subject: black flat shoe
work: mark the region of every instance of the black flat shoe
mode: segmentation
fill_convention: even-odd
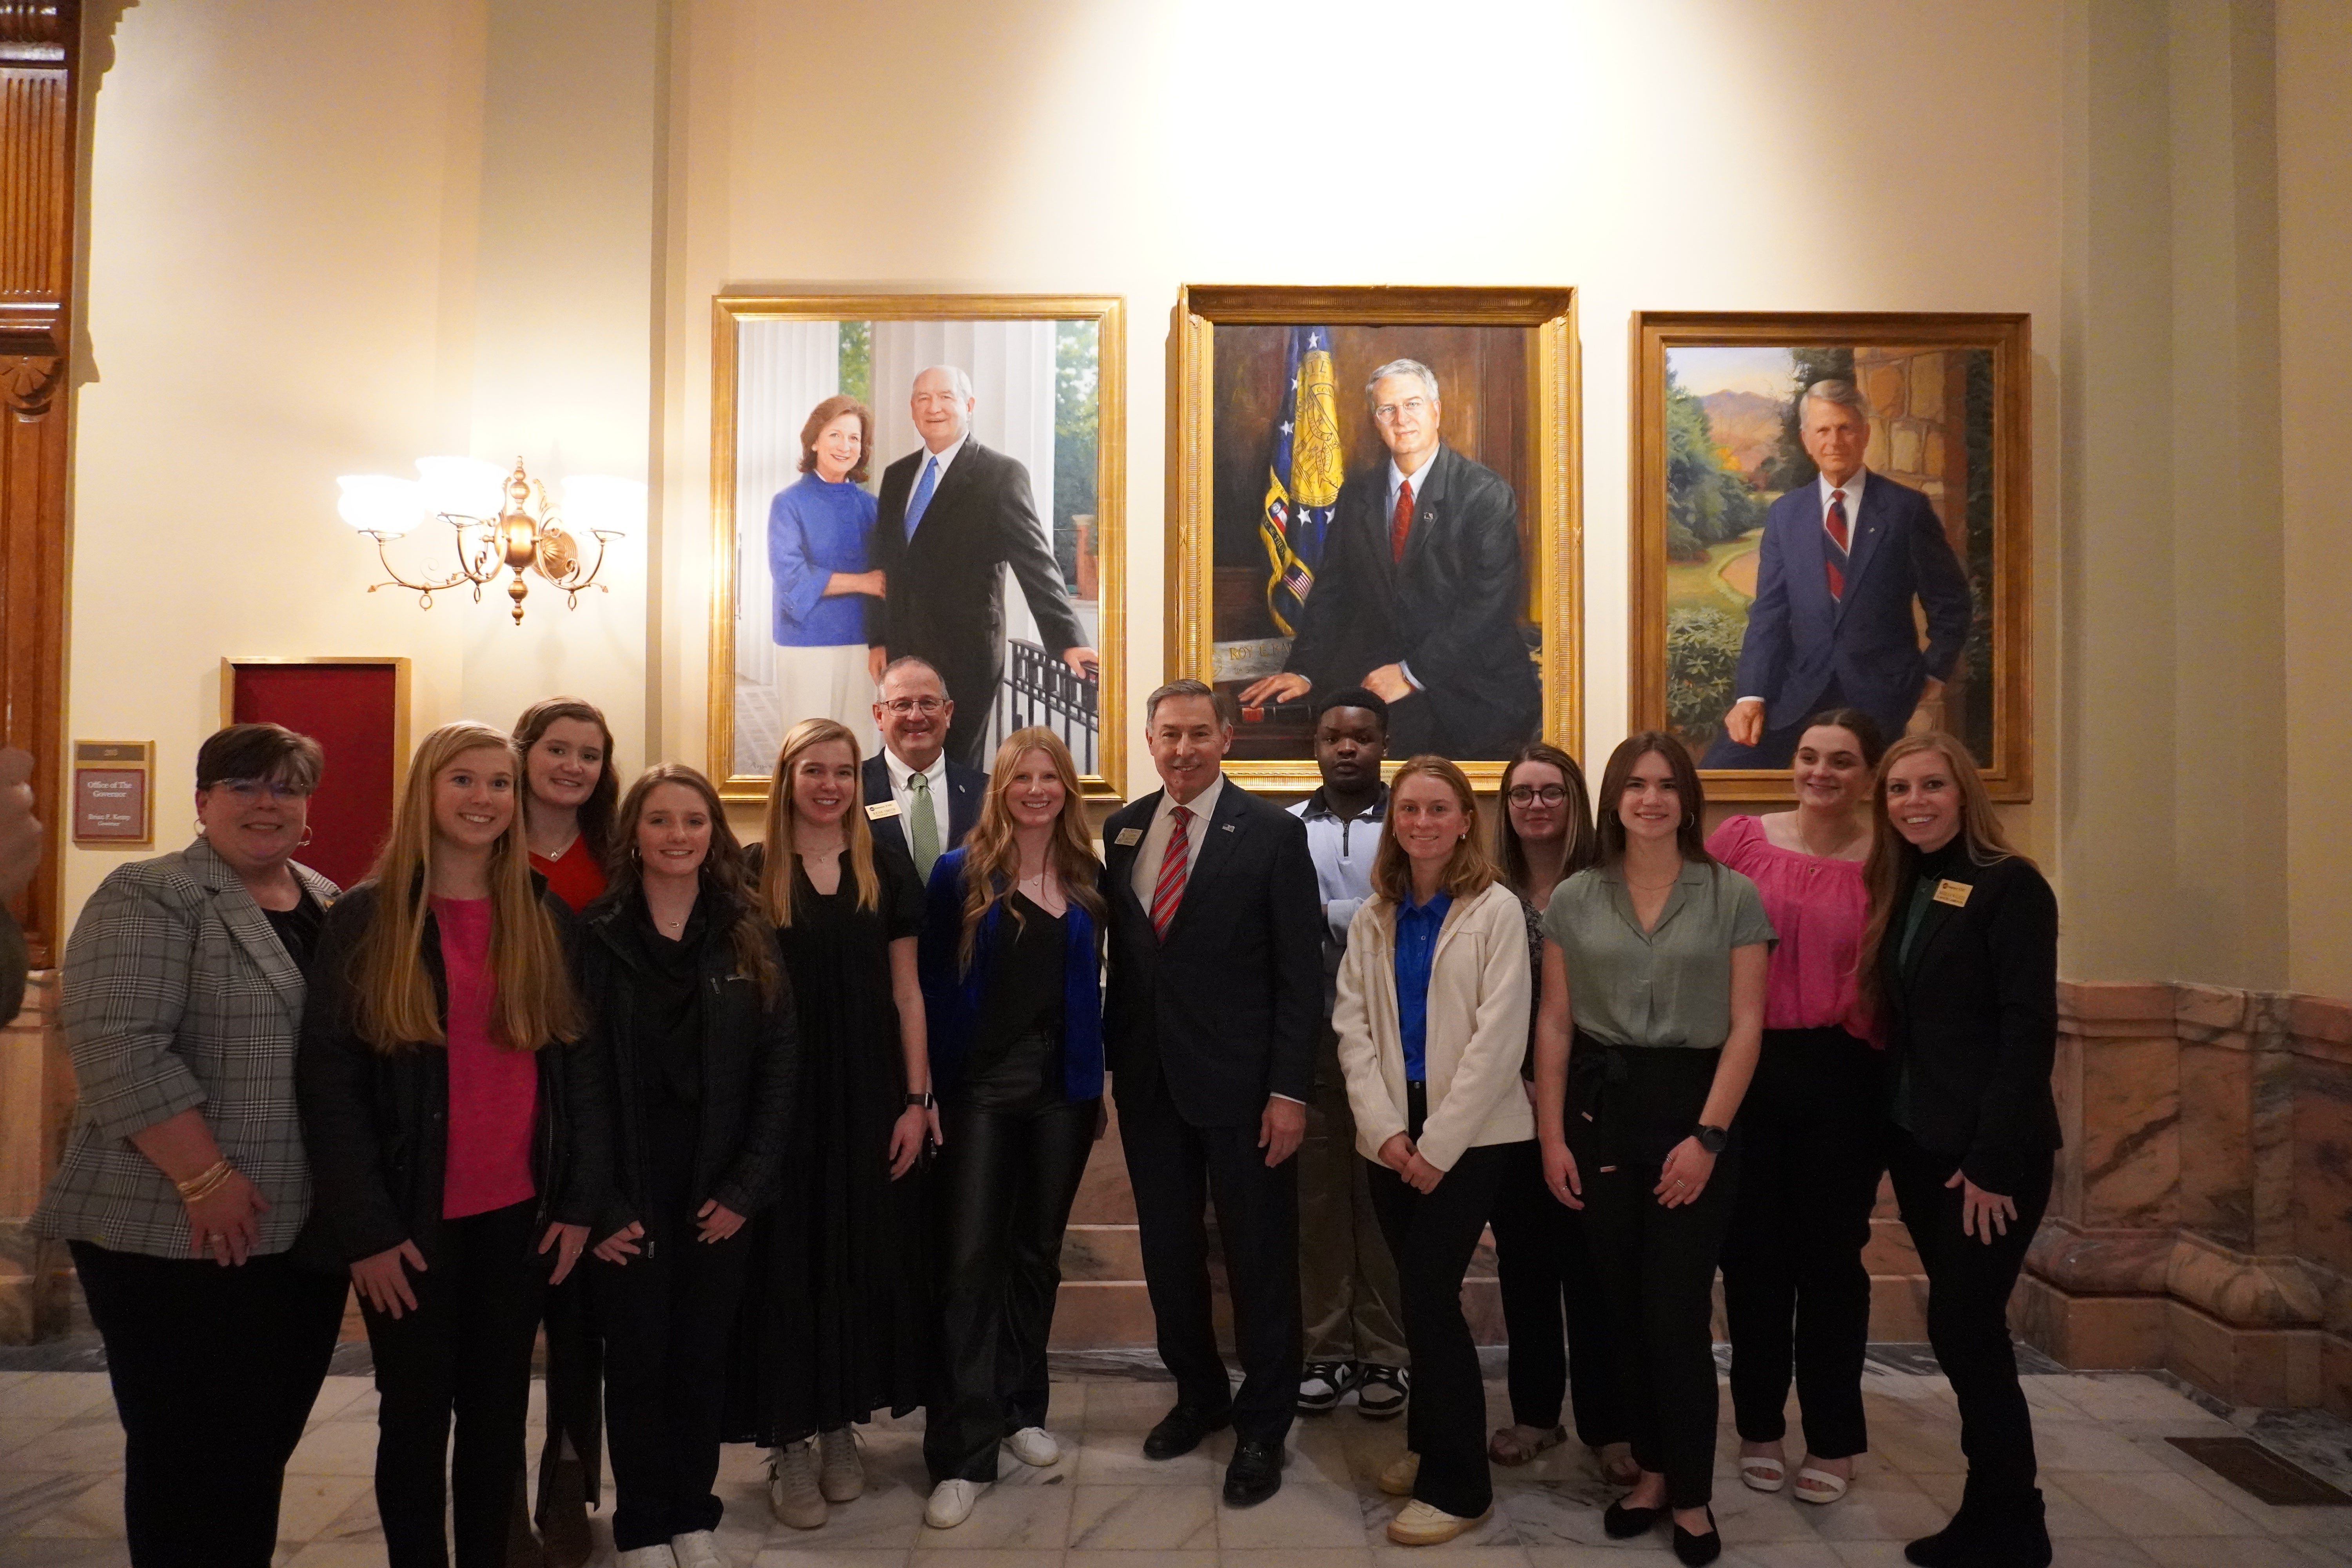
[[[1243,1439],[1237,1443],[1223,1485],[1223,1499],[1228,1506],[1245,1507],[1260,1503],[1274,1495],[1280,1488],[1284,1450],[1280,1445],[1255,1439]]]
[[[1671,1511],[1666,1507],[1644,1508],[1629,1508],[1621,1501],[1610,1504],[1604,1511],[1602,1522],[1606,1534],[1612,1539],[1629,1539],[1647,1533]]]
[[[1230,1411],[1206,1412],[1178,1405],[1146,1436],[1141,1448],[1146,1458],[1155,1460],[1172,1459],[1192,1451],[1209,1433],[1220,1430],[1231,1424]]]
[[[1676,1523],[1673,1531],[1673,1548],[1677,1560],[1689,1568],[1698,1568],[1715,1562],[1721,1554],[1723,1543],[1710,1508],[1707,1511],[1708,1531],[1703,1534],[1694,1534]]]

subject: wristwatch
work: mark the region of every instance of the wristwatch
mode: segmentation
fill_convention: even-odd
[[[937,1102],[932,1092],[928,1089],[920,1093],[908,1093],[905,1098],[905,1105],[909,1108],[919,1108],[928,1110],[935,1108]]]
[[[1696,1128],[1694,1135],[1706,1152],[1711,1155],[1720,1155],[1727,1146],[1728,1135],[1727,1130],[1701,1123]]]

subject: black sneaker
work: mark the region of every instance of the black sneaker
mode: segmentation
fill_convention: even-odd
[[[1354,1363],[1341,1361],[1321,1361],[1306,1363],[1297,1392],[1297,1408],[1299,1413],[1308,1415],[1327,1414],[1337,1408],[1348,1392],[1358,1385],[1358,1370]]]
[[[1410,1374],[1408,1370],[1365,1363],[1360,1370],[1358,1399],[1359,1413],[1364,1419],[1389,1420],[1403,1413],[1409,1401]]]

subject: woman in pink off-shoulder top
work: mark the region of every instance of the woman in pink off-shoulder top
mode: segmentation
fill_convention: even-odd
[[[1852,709],[1820,713],[1801,735],[1793,762],[1796,810],[1726,819],[1709,838],[1708,850],[1757,884],[1780,943],[1770,958],[1762,1055],[1739,1118],[1744,1161],[1735,1216],[1720,1259],[1733,1357],[1729,1381],[1741,1442],[1740,1478],[1750,1489],[1775,1493],[1785,1484],[1784,1410],[1793,1370],[1808,1450],[1796,1473],[1795,1496],[1822,1505],[1843,1497],[1867,1437],[1859,1385],[1869,1321],[1869,1277],[1862,1259],[1883,1167],[1882,1038],[1859,998],[1856,963],[1869,909],[1863,871],[1872,840],[1869,793],[1884,743],[1873,721]]]

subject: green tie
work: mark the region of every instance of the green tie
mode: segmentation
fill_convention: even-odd
[[[908,774],[908,785],[913,796],[910,814],[910,843],[919,873],[927,882],[934,864],[941,851],[938,820],[927,777],[922,772]]]

